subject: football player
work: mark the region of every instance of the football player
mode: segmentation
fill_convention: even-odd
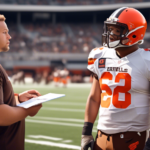
[[[143,15],[137,10],[133,8],[123,7],[113,12],[111,16],[104,22],[104,32],[102,36],[103,47],[93,49],[90,53],[88,59],[88,68],[93,74],[93,81],[90,93],[87,100],[85,112],[85,120],[83,129],[82,133],[81,144],[81,150],[88,150],[88,148],[95,150],[143,150],[148,136],[148,130],[150,127],[150,119],[149,115],[150,111],[149,89],[150,77],[150,52],[138,47],[143,43],[143,39],[147,28],[147,23]],[[92,128],[98,113],[99,110],[99,118],[97,127],[98,131],[95,141],[92,135]],[[148,140],[145,148],[148,149],[149,144],[149,140]]]

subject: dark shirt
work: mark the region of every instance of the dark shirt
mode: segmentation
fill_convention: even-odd
[[[0,126],[0,150],[24,150],[24,145],[25,127],[25,120],[23,120],[18,122],[17,122],[9,126]],[[9,79],[5,71],[1,65],[0,66],[0,104],[6,104],[13,107],[16,107],[16,101],[14,95],[13,89]]]

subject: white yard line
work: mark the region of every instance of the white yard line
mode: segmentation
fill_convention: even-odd
[[[78,127],[81,127],[82,129],[83,125],[84,124],[80,124],[68,123],[57,122],[49,121],[38,120],[30,119],[25,119],[26,122],[34,123],[45,124],[59,125],[64,126]],[[93,132],[97,132],[97,130],[93,129]],[[95,128],[95,127],[94,126],[94,128]]]
[[[73,141],[71,140],[65,140],[62,138],[58,138],[49,136],[39,135],[28,135],[29,138],[39,139],[43,139],[56,141],[60,141],[64,143],[70,143]]]
[[[47,107],[43,107],[40,109],[45,110],[58,111],[71,112],[80,112],[78,113],[83,112],[84,114],[85,110],[83,109],[74,109],[60,108],[53,108]]]
[[[80,103],[68,102],[48,102],[45,104],[52,105],[65,105],[69,106],[67,105],[72,106],[85,106],[86,105],[86,101],[85,103],[82,103],[78,102]]]
[[[75,122],[79,122],[84,123],[84,119],[79,119],[65,118],[60,118],[48,117],[44,117],[40,116],[42,117],[36,116],[33,118],[38,119],[51,120],[60,121],[64,121]]]
[[[64,140],[62,138],[50,137],[51,136],[38,135],[28,135],[28,137],[37,139],[42,138],[40,139],[45,139],[50,140],[59,141]]]
[[[65,144],[61,143],[57,143],[46,141],[37,140],[25,139],[26,144],[27,143],[30,143],[42,145],[51,146],[63,148],[68,149],[80,150],[82,148],[80,146]]]
[[[61,121],[75,122],[79,122],[84,123],[84,119],[80,119],[66,118],[62,118],[50,117],[38,116],[34,116],[33,120],[34,119],[50,120]],[[95,122],[97,123],[99,121],[96,120]]]
[[[83,124],[80,124],[68,123],[56,122],[50,121],[36,120],[30,119],[26,119],[26,122],[39,123],[44,124],[48,124],[59,125],[66,126],[79,127],[83,127]]]
[[[97,130],[95,129],[93,130],[92,131],[92,132],[97,133]]]
[[[61,142],[65,143],[71,143],[73,141],[71,140],[65,140]]]

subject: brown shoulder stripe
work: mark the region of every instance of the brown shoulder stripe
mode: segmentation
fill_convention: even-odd
[[[95,63],[93,62],[95,62],[97,58],[92,58],[88,59],[88,65],[91,65]]]

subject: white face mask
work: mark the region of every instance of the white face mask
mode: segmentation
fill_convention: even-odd
[[[130,40],[128,39],[124,39],[122,42],[122,45],[120,40],[118,40],[111,42],[108,38],[109,43],[108,43],[110,48],[114,48],[125,47],[129,47],[134,45],[138,43],[139,45],[142,44],[143,44],[143,40],[137,41],[138,42],[131,44],[133,45],[124,45]],[[141,27],[137,27],[136,29],[130,31],[126,36],[128,36],[135,31],[141,28],[143,28],[143,26],[139,26]],[[111,35],[113,35],[112,31],[108,36],[109,37]],[[107,46],[108,46],[108,45],[107,44]]]
[[[109,47],[116,47],[118,44],[119,46],[120,40],[115,40],[117,41],[110,42],[110,39],[109,42]]]

